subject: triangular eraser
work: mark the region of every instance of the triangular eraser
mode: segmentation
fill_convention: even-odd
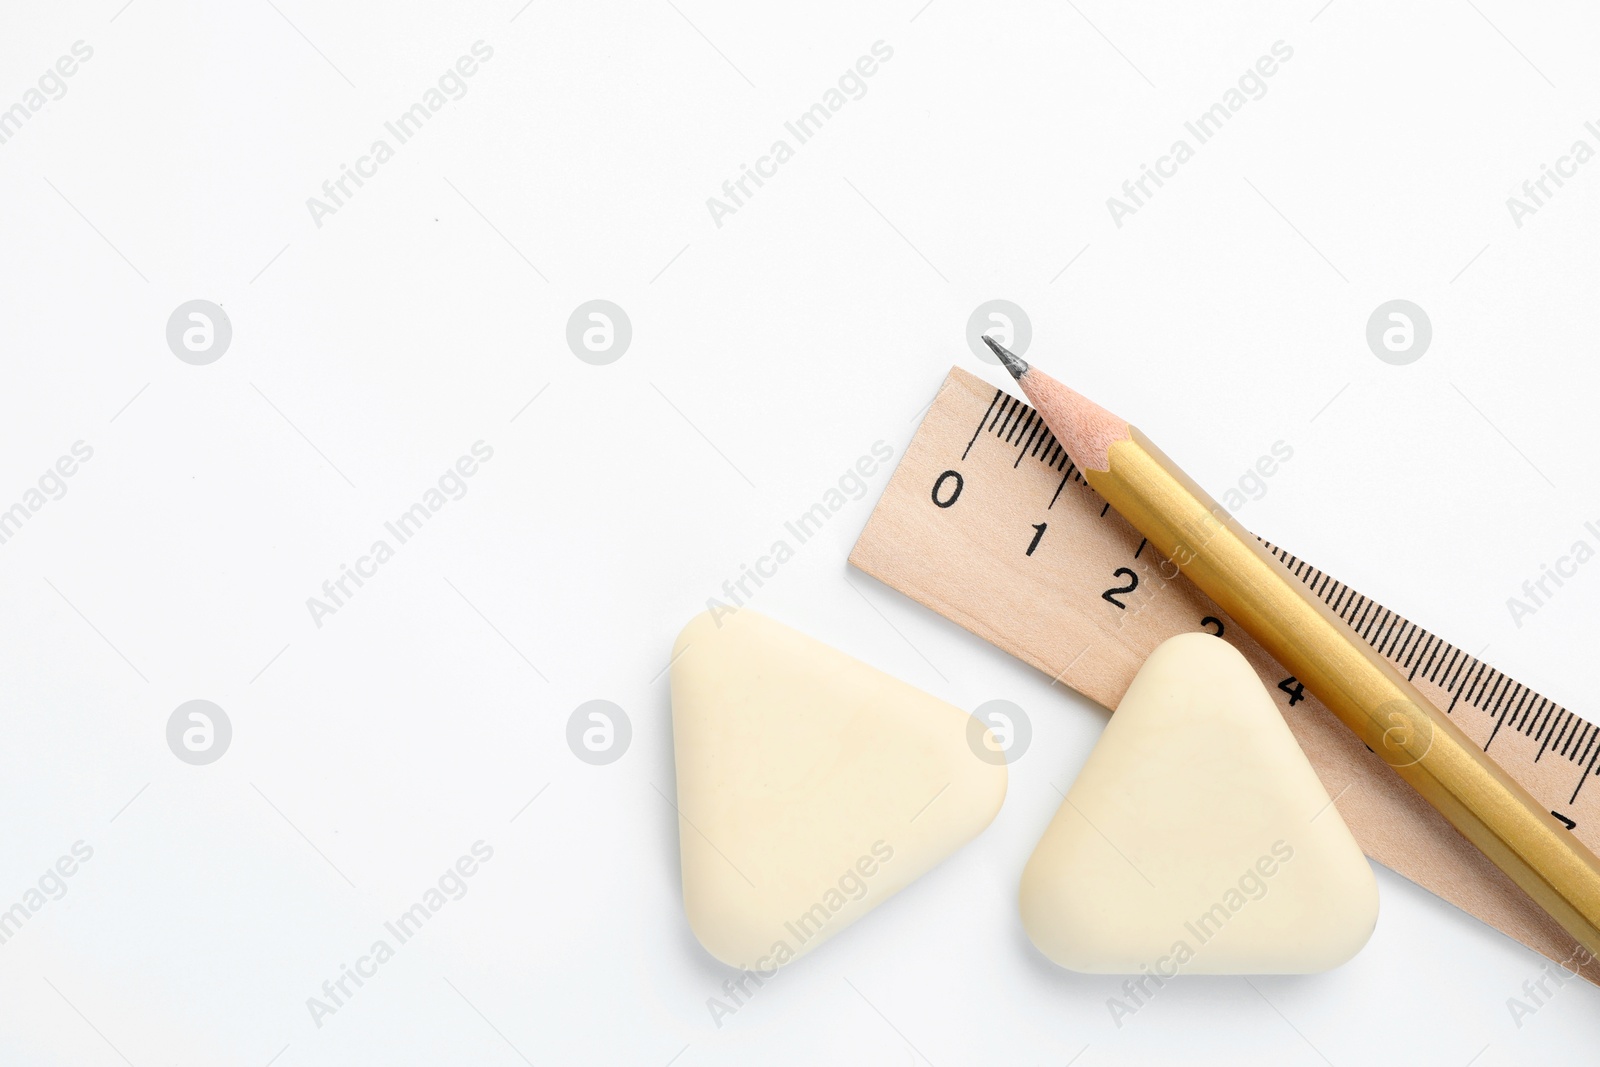
[[[1306,973],[1329,969],[1351,958],[1366,942],[1376,922],[1378,899],[1374,874],[1275,705],[1243,655],[1223,640],[1199,633],[1176,636],[1157,648],[1139,671],[1028,863],[1020,892],[1021,918],[1034,945],[1058,964],[1082,972],[1175,974]]]
[[[966,712],[748,609],[699,614],[679,634],[672,653],[671,686],[684,902],[690,925],[705,948],[724,963],[765,973],[796,958],[846,927],[954,852],[991,823],[1007,788],[1005,764],[977,753],[992,754],[992,740]]]

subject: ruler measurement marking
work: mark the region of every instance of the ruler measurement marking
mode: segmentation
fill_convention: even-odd
[[[1483,698],[1485,702],[1493,701],[1487,708],[1482,704],[1477,705],[1490,716],[1496,716],[1501,706],[1510,695],[1514,687],[1507,684],[1510,680],[1503,672],[1492,671],[1497,679],[1492,690]]]
[[[1587,756],[1596,736],[1600,731],[1592,724],[1585,723],[1586,728],[1582,740],[1574,743],[1570,759],[1577,764],[1582,764]]]
[[[1453,712],[1456,704],[1471,692],[1478,678],[1482,676],[1488,666],[1480,661],[1473,660],[1472,665],[1465,673],[1465,677],[1454,693],[1447,713]],[[1470,696],[1467,703],[1471,703]]]
[[[1562,741],[1562,750],[1561,754],[1570,760],[1568,753],[1578,745],[1578,738],[1589,723],[1573,715],[1573,721],[1567,725],[1571,727],[1566,732],[1566,741]]]
[[[1452,698],[1446,709],[1446,714],[1452,714],[1457,704],[1462,698],[1472,678],[1472,672],[1482,667],[1476,664],[1465,669],[1465,680],[1458,677],[1457,684],[1454,688],[1447,686],[1446,691],[1451,693]]]
[[[1541,702],[1544,706],[1537,716],[1534,731],[1530,736],[1537,740],[1544,741],[1550,727],[1557,706],[1546,698],[1541,697]]]
[[[1468,679],[1461,689],[1462,700],[1472,706],[1482,708],[1481,702],[1485,697],[1485,690],[1495,672],[1487,663],[1477,659],[1475,669],[1475,676]]]
[[[1388,658],[1388,646],[1402,628],[1399,614],[1389,609],[1385,608],[1382,613],[1381,619],[1376,623],[1373,638],[1374,647],[1380,654]]]
[[[1068,482],[1069,474],[1064,474],[1054,493],[1046,510],[1049,510],[1053,508],[1062,491]]]
[[[1017,456],[1013,466],[1014,469],[1019,466],[1023,458],[1027,456],[1035,438],[1038,434],[1042,422],[1033,427]]]
[[[1541,696],[1539,710],[1534,713],[1533,720],[1530,724],[1528,735],[1531,739],[1543,741],[1553,715],[1555,705],[1546,698]]]
[[[1410,668],[1415,658],[1416,652],[1420,644],[1414,646],[1413,642],[1422,631],[1418,625],[1407,621],[1402,628],[1404,635],[1395,649],[1392,657],[1401,670]]]
[[[1012,398],[1008,398],[1007,403],[1003,406],[998,428],[991,427],[991,433],[1003,438],[1015,414],[1021,405]]]
[[[1553,749],[1559,744],[1569,725],[1569,714],[1561,705],[1552,704],[1552,710],[1548,723],[1549,729],[1548,734],[1549,746]]]
[[[1417,626],[1413,635],[1407,642],[1412,642],[1408,658],[1410,662],[1410,678],[1414,679],[1422,664],[1425,651],[1430,648],[1436,638],[1430,633]]]
[[[1483,665],[1474,657],[1463,653],[1453,680],[1446,685],[1446,689],[1459,697],[1460,693],[1474,670],[1479,668]]]
[[[996,389],[988,408],[978,422],[977,427],[962,454],[962,460],[966,459],[978,437],[982,433],[984,426],[995,406],[1004,394],[1002,390]]]
[[[1022,413],[1027,407],[1019,402],[1013,406],[1006,419],[1002,422],[999,436],[1004,440],[1008,440],[1016,425],[1020,423],[1023,417]]]
[[[1476,708],[1492,718],[1497,717],[1497,712],[1505,694],[1509,693],[1509,687],[1505,686],[1506,678],[1501,672],[1490,670],[1482,687],[1488,691],[1480,693],[1479,698],[1470,702]],[[1493,678],[1493,685],[1490,689],[1488,679]],[[1500,691],[1505,688],[1505,693]]]
[[[1596,748],[1589,759],[1589,764],[1580,776],[1578,783],[1569,799],[1569,806],[1575,803],[1579,793],[1592,772],[1595,765],[1595,760],[1596,756],[1600,756],[1600,748]]]
[[[1420,670],[1425,680],[1431,680],[1431,667],[1442,648],[1446,647],[1445,642],[1430,634],[1429,642],[1432,646],[1425,663],[1420,663]],[[1413,672],[1413,677],[1417,672]]]
[[[1433,647],[1438,640],[1430,633],[1418,646],[1414,651],[1415,659],[1415,664],[1410,671],[1409,680],[1415,680],[1416,676],[1424,667],[1424,656],[1431,658]]]
[[[1039,425],[1042,424],[1042,420],[1038,419],[1035,412],[1030,410],[1028,414],[1016,428],[1012,439],[1008,443],[1019,444],[1023,441],[1024,435],[1037,431]],[[1024,451],[1027,446],[1023,445]]]
[[[1531,739],[1538,739],[1539,721],[1548,700],[1541,695],[1530,707],[1522,732]]]
[[[1526,724],[1532,708],[1534,694],[1532,690],[1519,683],[1519,685],[1524,691],[1518,702],[1516,709],[1512,712],[1509,718],[1513,729],[1520,731]]]
[[[1008,417],[1016,401],[1011,396],[1006,396],[996,412],[988,427],[988,432],[992,434],[996,433],[998,425]]]
[[[1496,719],[1494,726],[1489,737],[1484,744],[1484,750],[1486,753],[1502,726],[1515,715],[1515,705],[1508,705],[1505,712]],[[1520,682],[1516,688],[1521,690]]]
[[[1522,713],[1519,721],[1515,724],[1515,728],[1526,737],[1532,737],[1534,732],[1534,720],[1537,714],[1537,709],[1542,698],[1534,692],[1530,698],[1525,709]]]
[[[1570,759],[1569,750],[1575,750],[1577,740],[1588,727],[1588,724],[1577,725],[1582,721],[1573,716],[1573,728],[1562,745],[1559,754]]]
[[[1587,741],[1584,745],[1581,753],[1575,752],[1575,762],[1582,763],[1589,755],[1597,736],[1600,736],[1600,731],[1591,731]]]
[[[1422,632],[1420,626],[1407,620],[1402,627],[1403,636],[1394,650],[1394,658],[1398,665],[1404,669],[1410,665],[1410,661],[1414,658],[1415,647],[1412,643]],[[1406,663],[1399,663],[1403,656]]]
[[[1499,711],[1501,704],[1509,698],[1516,685],[1510,677],[1503,672],[1496,670],[1493,673],[1497,679],[1493,689],[1482,699],[1493,702],[1486,710],[1489,715],[1494,715]]]
[[[1469,690],[1467,702],[1493,715],[1493,709],[1486,706],[1504,681],[1504,675],[1492,668],[1487,668],[1479,678],[1476,695]]]
[[[1508,705],[1506,712],[1497,721],[1490,737],[1483,748],[1486,752],[1502,726],[1510,721],[1514,730],[1517,728],[1515,721],[1524,704],[1529,702],[1532,691],[1518,682],[1515,690],[1520,692],[1513,703]]]
[[[1440,659],[1437,666],[1427,675],[1430,681],[1443,685],[1440,675],[1441,673],[1447,677],[1456,660],[1461,654],[1460,649],[1441,643],[1441,648],[1448,648],[1448,654]]]
[[[1539,752],[1535,757],[1536,764],[1556,737],[1554,736],[1560,731],[1549,728],[1558,720],[1558,716],[1553,715],[1546,721],[1546,735],[1543,740]]]

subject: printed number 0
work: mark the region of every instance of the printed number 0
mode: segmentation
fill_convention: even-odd
[[[964,486],[964,480],[961,474],[954,470],[946,470],[938,478],[932,488],[932,500],[939,508],[950,508],[960,496]],[[941,499],[941,489],[945,484],[947,480],[954,478],[954,488],[947,499]]]

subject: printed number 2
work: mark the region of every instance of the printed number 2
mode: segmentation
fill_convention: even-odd
[[[1046,523],[1042,523],[1031,526],[1036,531],[1024,555],[1031,556],[1040,543],[1048,524]]]
[[[1129,584],[1111,588],[1102,593],[1102,598],[1119,608],[1125,610],[1127,605],[1122,601],[1117,599],[1117,594],[1125,594],[1130,593],[1136,589],[1139,583],[1139,578],[1136,572],[1128,568],[1124,567],[1116,569],[1113,573],[1113,577],[1123,577],[1129,579]]]
[[[1297,679],[1291,676],[1279,682],[1277,688],[1289,695],[1289,706],[1292,707],[1305,698],[1303,684],[1298,683]]]

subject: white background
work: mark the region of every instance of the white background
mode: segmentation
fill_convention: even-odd
[[[1501,3],[1164,5],[993,3],[745,5],[696,0],[587,4],[105,1],[65,5],[11,3],[0,42],[0,108],[15,102],[79,39],[95,50],[67,87],[0,149],[4,386],[0,391],[0,507],[10,507],[78,439],[95,455],[0,551],[0,908],[14,903],[78,839],[94,855],[0,952],[0,1058],[9,1064],[891,1064],[1196,1062],[1498,1064],[1566,1059],[1600,1039],[1597,990],[1574,982],[1519,1029],[1506,1008],[1542,959],[1382,869],[1382,920],[1362,955],[1321,977],[1183,980],[1118,1029],[1105,1007],[1118,982],[1058,971],[1027,944],[1013,902],[1022,865],[1103,723],[1103,712],[844,564],[886,471],[761,591],[753,606],[967,709],[1000,697],[1027,708],[1035,731],[996,823],[974,843],[773,983],[718,1030],[705,1008],[729,972],[698,948],[681,914],[666,659],[675,632],[880,438],[899,452],[951,363],[1000,378],[966,348],[967,315],[997,296],[1028,309],[1034,358],[1149,432],[1219,493],[1280,438],[1296,452],[1241,520],[1580,712],[1594,706],[1600,565],[1516,628],[1504,602],[1600,517],[1593,418],[1598,162],[1517,228],[1505,201],[1600,117],[1595,17],[1574,6]],[[305,1003],[479,839],[495,850],[468,888],[319,1029]],[[495,452],[452,502],[319,629],[305,603],[479,439]],[[1295,50],[1267,87],[1120,229],[1105,204],[1280,39]],[[495,52],[453,101],[319,229],[305,204],[480,39]],[[720,229],[704,204],[881,39],[894,58]],[[180,763],[164,740],[168,715],[194,697],[216,701],[233,721],[232,747],[209,767]],[[1432,316],[1433,346],[1410,367],[1381,364],[1363,338],[1373,308],[1400,296]],[[572,309],[597,296],[627,309],[634,341],[611,366],[580,363],[563,338]],[[596,697],[626,708],[634,742],[618,763],[591,768],[566,747],[568,714]],[[226,308],[234,341],[209,367],[178,361],[163,334],[171,310],[198,297]]]

